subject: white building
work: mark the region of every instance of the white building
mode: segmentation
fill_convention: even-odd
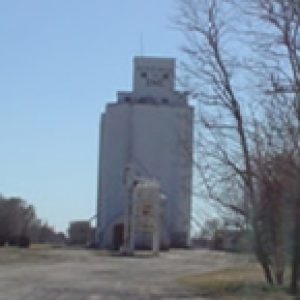
[[[134,61],[133,92],[118,92],[118,99],[116,103],[108,104],[101,118],[99,171],[98,188],[97,225],[97,241],[102,248],[118,248],[123,244],[125,215],[128,200],[124,180],[124,170],[129,164],[133,165],[139,175],[143,177],[156,179],[160,183],[161,191],[166,197],[161,236],[161,246],[181,247],[190,246],[190,218],[191,212],[192,148],[193,109],[187,103],[186,94],[175,90],[175,60],[168,58],[136,57]],[[149,237],[145,233],[137,236],[136,241],[137,247],[147,246]]]

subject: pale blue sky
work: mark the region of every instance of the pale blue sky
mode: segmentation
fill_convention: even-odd
[[[132,57],[140,54],[140,37],[143,33],[144,55],[180,57],[181,34],[172,30],[170,18],[175,12],[176,0],[4,0],[0,0],[0,166],[0,192],[5,196],[19,196],[34,204],[40,217],[55,226],[57,230],[66,230],[69,220],[78,219],[86,219],[95,213],[96,197],[98,131],[99,117],[106,103],[113,101],[117,90],[131,90]]]

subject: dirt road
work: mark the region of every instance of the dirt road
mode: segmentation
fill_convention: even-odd
[[[179,250],[162,253],[159,257],[117,257],[100,254],[94,251],[76,250],[50,250],[41,250],[29,255],[25,253],[25,260],[20,257],[16,261],[5,262],[6,251],[0,250],[0,300],[108,300],[163,299],[167,300],[176,299],[201,299],[178,285],[177,278],[184,275],[201,273],[226,267],[238,263],[240,259],[233,255],[195,250]]]

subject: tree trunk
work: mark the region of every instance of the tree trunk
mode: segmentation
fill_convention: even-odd
[[[265,277],[266,280],[268,284],[273,285],[274,283],[274,282],[270,266],[269,265],[266,261],[260,261]]]
[[[276,282],[278,285],[282,285],[284,281],[285,262],[285,256],[284,245],[283,241],[279,241],[279,244],[277,244],[276,243],[274,252],[275,252],[274,256],[275,267],[274,265],[275,271],[275,276]],[[281,232],[277,232],[277,234],[281,234]]]
[[[284,270],[277,270],[276,273],[276,281],[278,285],[282,285],[283,283],[284,274]]]
[[[264,245],[262,239],[261,234],[258,228],[256,222],[258,221],[254,220],[253,222],[254,230],[254,236],[255,254],[256,256],[258,261],[262,268],[265,276],[265,278],[268,284],[273,285],[274,283],[272,272],[270,267],[269,256],[267,252],[265,250],[263,246]]]
[[[290,287],[291,291],[293,294],[297,294],[298,290],[298,282],[300,274],[299,270],[300,264],[300,199],[297,199],[296,208],[295,206],[294,215],[294,226],[293,241],[292,262],[292,273]]]

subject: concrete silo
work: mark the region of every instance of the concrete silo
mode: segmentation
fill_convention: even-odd
[[[193,110],[187,103],[186,94],[175,90],[175,60],[170,58],[136,57],[134,61],[133,92],[118,92],[117,102],[108,104],[101,118],[99,162],[97,218],[97,240],[100,247],[107,248],[118,248],[123,244],[126,213],[126,205],[128,205],[128,198],[124,184],[124,171],[130,163],[141,177],[158,180],[162,193],[166,196],[161,236],[161,242],[162,246],[181,247],[189,246],[190,240],[191,198],[192,162]],[[136,243],[138,247],[147,246],[147,233],[141,234],[136,237]]]

